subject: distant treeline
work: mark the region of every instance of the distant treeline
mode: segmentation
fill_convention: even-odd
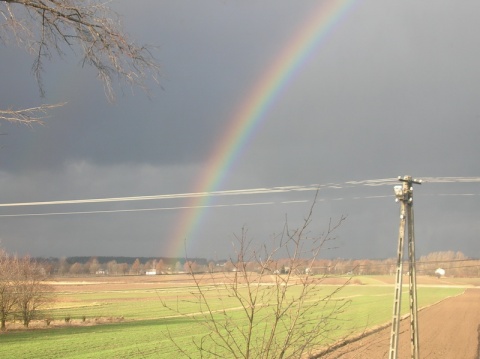
[[[298,274],[305,273],[316,275],[394,275],[396,268],[396,258],[370,260],[372,259],[321,259],[313,261],[298,259],[293,264],[289,258],[269,259],[268,264],[255,262],[236,263],[231,261],[215,261],[197,258],[139,257],[105,256],[91,257],[79,256],[64,258],[36,258],[37,262],[41,263],[47,274],[64,276],[69,275],[124,275],[169,274],[185,272],[201,272],[236,271],[238,266],[245,265],[249,271],[256,271],[267,268],[274,274],[287,273],[291,267],[299,268]],[[417,273],[421,275],[435,275],[436,269],[443,268],[446,276],[459,277],[480,277],[480,260],[467,257],[462,252],[445,251],[447,252],[434,252],[417,259]],[[408,264],[404,263],[404,270],[408,271]]]
[[[156,261],[162,261],[167,265],[174,265],[179,262],[183,265],[187,261],[193,261],[199,264],[206,265],[208,260],[204,258],[187,258],[189,259],[181,258],[157,257],[137,257],[115,256],[75,256],[73,257],[66,257],[65,259],[67,263],[72,264],[76,263],[85,264],[90,262],[94,257],[101,264],[107,264],[108,262],[115,261],[118,263],[125,263],[131,265],[138,259],[141,263],[146,263]],[[58,261],[58,258],[49,258],[49,260]]]
[[[186,258],[154,257],[137,257],[115,256],[77,256],[57,258],[53,257],[45,258],[41,257],[33,258],[36,262],[40,263],[48,274],[53,275],[82,275],[86,274],[97,275],[140,275],[148,273],[156,272],[156,274],[163,274],[183,271],[192,263],[201,268],[205,268],[209,265],[212,266],[213,261],[208,261],[204,258]],[[225,261],[215,261],[214,265],[225,263]]]

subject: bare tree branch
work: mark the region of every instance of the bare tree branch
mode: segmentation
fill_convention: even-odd
[[[98,78],[102,81],[105,93],[109,101],[115,101],[114,81],[147,90],[146,82],[150,77],[156,81],[159,73],[159,66],[151,53],[151,47],[136,44],[124,31],[118,14],[107,5],[111,1],[94,0],[0,0],[0,42],[5,45],[13,43],[33,54],[34,58],[32,69],[37,81],[41,96],[46,95],[42,77],[44,70],[44,61],[52,59],[53,55],[64,56],[67,48],[80,55],[82,66],[87,65],[91,66],[96,70]],[[0,119],[12,122],[17,122],[29,124],[40,123],[46,110],[57,105],[43,105],[35,108],[19,110],[0,110]]]
[[[81,50],[82,64],[92,65],[97,71],[97,75],[104,84],[107,97],[113,101],[115,97],[112,84],[115,77],[119,80],[145,89],[145,81],[150,74],[156,80],[160,68],[151,54],[149,47],[137,44],[128,38],[123,29],[118,14],[108,7],[106,2],[90,0],[0,0],[4,5],[0,9],[0,14],[5,20],[0,26],[0,39],[6,42],[13,40],[20,46],[35,54],[33,69],[41,91],[43,93],[42,73],[44,59],[50,59],[53,54],[64,55],[63,47],[67,46],[73,50]]]
[[[12,109],[2,110],[0,108],[0,120],[3,120],[12,123],[22,124],[30,126],[36,124],[44,124],[43,120],[48,117],[48,112],[49,110],[63,106],[66,103],[59,103],[51,105],[45,104],[35,107],[24,109],[16,110]]]

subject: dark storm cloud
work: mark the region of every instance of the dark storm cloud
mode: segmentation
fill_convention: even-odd
[[[315,0],[300,4],[286,1],[239,2],[221,1],[142,1],[120,1],[113,4],[123,16],[129,33],[140,41],[158,45],[157,56],[163,69],[159,87],[153,84],[150,99],[139,90],[119,92],[117,104],[108,104],[92,70],[80,67],[73,53],[46,66],[45,81],[46,99],[41,99],[30,70],[32,58],[13,47],[3,47],[0,55],[3,65],[0,93],[2,107],[27,107],[44,103],[69,102],[63,108],[53,111],[45,126],[29,128],[2,123],[0,141],[0,203],[192,192],[206,162],[244,99],[316,7]],[[431,176],[478,176],[480,170],[478,162],[480,125],[480,25],[477,18],[480,4],[449,2],[440,6],[435,2],[388,2],[360,1],[339,21],[272,106],[219,190],[334,182],[393,177],[398,175]],[[145,213],[53,216],[38,218],[2,218],[2,243],[7,249],[45,255],[115,254],[140,255],[169,249],[169,236],[182,213],[181,209]],[[316,229],[321,230],[326,219],[344,214],[349,217],[340,231],[339,248],[332,256],[382,257],[395,255],[399,208],[390,197],[365,198],[371,196],[391,196],[391,186],[320,191]],[[478,258],[478,184],[425,184],[416,190],[416,223],[421,254],[435,250],[459,250]],[[233,234],[245,224],[258,242],[282,228],[286,212],[297,225],[308,209],[308,204],[280,204],[290,200],[312,200],[311,192],[291,197],[246,198],[241,201],[280,203],[247,208],[232,207],[208,209],[192,243],[192,250],[208,257],[208,248],[215,247],[219,256],[229,252]],[[119,204],[112,206],[41,208],[43,212],[106,210],[141,208],[143,204]],[[173,200],[150,205],[172,207],[187,205],[187,201]],[[452,197],[438,195],[454,190]],[[2,214],[18,212],[2,209]],[[477,196],[459,196],[468,192]]]

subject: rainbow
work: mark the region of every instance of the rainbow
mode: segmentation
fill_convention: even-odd
[[[275,56],[275,60],[266,72],[255,84],[249,94],[239,106],[215,148],[197,182],[194,192],[203,194],[214,191],[224,182],[230,170],[254,136],[255,131],[265,118],[265,114],[273,107],[280,94],[301,69],[313,53],[336,25],[353,7],[355,0],[320,0],[318,6],[309,18],[279,55]],[[189,208],[180,214],[180,218],[169,238],[171,242],[168,255],[175,257],[184,257],[186,240],[191,240],[192,235],[200,223],[211,199],[207,195],[192,198]]]

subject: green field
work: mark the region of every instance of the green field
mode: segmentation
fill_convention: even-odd
[[[97,285],[95,291],[89,287],[75,286],[70,290],[61,289],[56,295],[56,300],[49,309],[42,312],[43,317],[53,319],[48,327],[42,320],[28,330],[10,328],[6,333],[0,334],[1,358],[160,358],[181,357],[178,352],[169,335],[185,350],[195,356],[195,349],[191,338],[203,336],[207,330],[199,320],[195,320],[195,316],[179,316],[177,311],[183,314],[192,314],[201,311],[194,295],[195,288],[187,283],[168,286],[160,282],[143,289],[136,286],[126,284],[112,287]],[[393,285],[384,283],[374,278],[361,278],[362,285],[347,285],[334,295],[331,300],[311,315],[320,316],[334,305],[345,304],[345,309],[331,320],[331,329],[321,345],[325,345],[343,336],[363,331],[367,328],[387,323],[392,315]],[[245,318],[235,299],[227,296],[227,292],[205,284],[207,298],[213,310],[227,310],[236,323],[241,323]],[[418,287],[419,307],[425,307],[450,296],[458,295],[464,291],[462,287],[431,285]],[[310,301],[333,292],[338,287],[332,284],[319,287]],[[402,307],[404,312],[408,313],[408,294],[405,286]],[[162,301],[176,310],[172,311],[162,305]],[[222,312],[214,314],[221,320]],[[64,318],[71,318],[67,324]],[[196,319],[204,318],[197,314]]]

